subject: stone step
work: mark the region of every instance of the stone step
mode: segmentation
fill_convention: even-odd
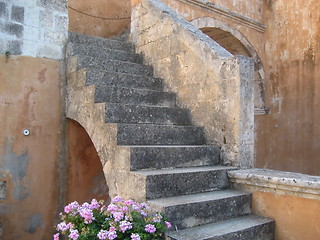
[[[147,105],[167,107],[176,107],[176,94],[167,92],[149,90],[147,89],[127,88],[111,86],[103,86],[97,85],[95,92],[95,102],[99,103],[104,102],[141,105]]]
[[[151,106],[131,105],[115,103],[107,103],[106,106],[106,114],[105,123],[118,123],[141,124],[146,124],[169,125],[175,125],[186,126],[191,125],[190,113],[188,109],[179,108],[161,107]]]
[[[130,146],[130,150],[131,170],[153,169],[176,168],[186,167],[205,166],[215,165],[220,164],[220,148],[212,146],[195,146],[191,145],[187,146],[174,146]]]
[[[90,56],[94,57],[98,59],[110,59],[122,61],[126,61],[136,63],[142,63],[143,61],[142,55],[139,55],[132,52],[130,52],[118,50],[95,46],[83,44],[69,42],[67,45],[67,58],[78,55],[86,56]]]
[[[270,219],[252,215],[248,215],[250,216],[245,216],[231,219],[219,222],[196,227],[168,233],[168,237],[173,240],[274,240],[274,221]]]
[[[96,37],[78,33],[70,32],[69,33],[68,37],[69,41],[69,42],[83,44],[90,45],[93,47],[106,48],[124,51],[127,51],[134,52],[134,46],[131,44],[126,42],[103,38],[101,37]]]
[[[226,189],[229,185],[227,176],[227,172],[233,168],[221,166],[207,166],[205,167],[196,167],[184,168],[170,169],[152,170],[134,171],[133,174],[144,176],[146,180],[146,199],[152,199],[169,197],[176,196],[206,192],[217,190]]]
[[[102,72],[107,71],[125,73],[130,74],[147,76],[152,77],[153,75],[153,68],[150,66],[140,64],[115,60],[108,59],[104,59],[102,60],[94,57],[88,56],[84,56],[80,55],[79,57],[78,55],[78,69],[87,68],[92,68],[97,69],[97,70]]]
[[[233,190],[220,190],[222,191],[217,191],[181,196],[151,200],[147,202],[154,210],[163,212],[171,223],[174,229],[179,229],[179,230],[207,224],[251,214],[251,194]]]
[[[87,69],[87,76],[86,84],[89,85],[95,84],[98,87],[104,87],[113,86],[130,88],[145,89],[151,90],[162,91],[163,89],[163,83],[161,79],[147,76],[128,74],[116,72],[106,71],[102,72],[96,69]]]
[[[118,129],[118,133],[117,140],[119,145],[204,145],[205,143],[204,131],[203,127],[187,126],[173,126],[163,125],[141,124],[117,124]]]

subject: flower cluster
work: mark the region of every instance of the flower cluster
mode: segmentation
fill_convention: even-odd
[[[53,237],[54,240],[59,240],[61,235],[67,236],[68,240],[111,240],[115,239],[128,240],[147,240],[151,239],[156,240],[161,239],[165,239],[164,234],[166,230],[171,227],[171,223],[167,222],[162,214],[151,212],[149,206],[145,203],[140,204],[131,200],[124,200],[118,196],[111,200],[111,202],[108,206],[104,204],[104,201],[98,201],[94,199],[89,203],[85,203],[79,206],[78,202],[72,202],[64,208],[64,213],[60,214],[62,222],[57,225],[56,228],[58,232]]]

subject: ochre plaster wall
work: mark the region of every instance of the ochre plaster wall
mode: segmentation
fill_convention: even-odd
[[[313,175],[320,175],[320,166],[319,162],[320,150],[320,65],[320,14],[319,10],[320,4],[319,0],[293,1],[278,0],[280,1],[269,1],[266,10],[266,16],[265,49],[266,55],[263,59],[266,73],[266,91],[267,103],[271,111],[270,115],[256,116],[256,151],[257,167],[305,173]]]
[[[276,240],[319,240],[320,238],[320,200],[309,199],[286,195],[280,195],[268,192],[255,191],[253,194],[253,209],[254,213],[273,218],[276,222]]]
[[[116,36],[123,33],[129,29],[130,21],[131,8],[131,4],[130,0],[107,0],[109,1],[101,0],[69,0],[68,4],[69,6],[68,12],[69,14],[69,31],[73,32],[77,32],[94,36],[104,37],[108,38]]]
[[[210,2],[225,9],[227,9],[244,16],[255,20],[261,23],[264,21],[264,0],[239,0],[235,1],[215,0],[207,0],[207,2]]]
[[[108,189],[104,175],[102,166],[100,159],[92,142],[86,131],[80,124],[75,121],[68,119],[67,122],[68,156],[68,181],[67,202],[77,201],[80,203],[87,202],[94,198],[98,200],[108,200]]]
[[[57,215],[59,199],[59,170],[61,121],[62,116],[60,94],[61,70],[59,61],[28,57],[10,56],[8,62],[3,54],[0,58],[0,120],[1,124],[0,133],[0,180],[6,182],[5,200],[0,201],[0,221],[3,225],[3,240],[35,240],[50,239]],[[29,136],[23,136],[23,129],[27,129],[31,132]]]

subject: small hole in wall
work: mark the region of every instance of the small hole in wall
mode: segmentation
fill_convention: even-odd
[[[226,138],[224,136],[224,144],[227,144]]]

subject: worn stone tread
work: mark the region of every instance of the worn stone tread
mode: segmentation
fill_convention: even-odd
[[[99,71],[98,69],[90,68],[87,71],[87,77],[86,84],[89,85],[94,84],[98,87],[106,87],[113,86],[130,88],[145,89],[161,91],[163,90],[163,84],[162,79],[151,77],[153,76],[147,76],[136,74],[125,73],[103,70],[105,71]]]
[[[134,47],[131,43],[120,41],[114,39],[110,39],[99,37],[82,34],[81,33],[69,32],[68,38],[69,37],[69,42],[78,43],[92,45],[92,46],[105,47],[124,51],[135,52]]]
[[[151,170],[137,171],[132,171],[132,173],[138,176],[146,178],[146,199],[152,199],[168,197],[191,194],[213,191],[218,190],[225,189],[229,187],[227,176],[227,171],[233,168],[230,167],[217,166],[208,166],[204,167],[177,168],[171,169]]]
[[[239,191],[229,190],[219,190],[221,191],[216,191],[194,194],[151,200],[147,202],[151,207],[157,211],[164,213],[175,229],[183,229],[220,221],[232,218],[251,214],[251,194]]]
[[[274,221],[268,218],[251,215],[245,216],[231,219],[219,222],[196,227],[168,233],[168,236],[173,240],[274,240],[274,236],[272,231],[270,231],[274,229]]]
[[[189,109],[179,108],[165,107],[159,106],[133,105],[117,103],[106,103],[106,114],[105,123],[129,123],[150,124],[173,125],[186,126],[191,125],[191,121]]]
[[[222,199],[227,198],[235,197],[239,196],[250,195],[250,193],[243,192],[243,191],[234,190],[228,189],[230,190],[224,190],[208,192],[195,194],[186,195],[173,197],[163,198],[158,199],[150,200],[147,202],[151,205],[155,205],[159,206],[163,208],[168,207],[181,205],[188,204],[192,204],[196,203],[209,201]]]
[[[215,165],[220,164],[220,148],[214,146],[208,145],[199,145],[201,146],[193,145],[183,146],[176,145],[158,146],[130,146],[130,152],[131,150],[130,159],[130,166],[131,170],[148,169],[180,168],[183,167],[204,166]]]
[[[168,145],[172,144],[175,145],[201,145],[205,144],[206,139],[205,139],[203,127],[187,126],[178,126],[147,124],[117,124],[118,129],[118,133],[117,137],[119,145]]]
[[[81,43],[68,43],[67,48],[67,58],[74,56],[80,55],[85,56],[91,56],[101,60],[106,59],[110,59],[128,62],[138,63],[142,64],[143,63],[143,59],[142,55],[136,54],[135,53],[121,50],[104,47],[98,46],[94,46]]]
[[[99,103],[104,102],[120,103],[124,104],[143,105],[155,106],[168,107],[176,107],[176,95],[175,93],[159,91],[146,89],[132,88],[121,87],[111,86],[101,86],[97,85],[95,92],[95,102]]]
[[[153,75],[153,67],[148,65],[144,65],[142,64],[110,59],[105,59],[101,60],[91,56],[87,56],[79,55],[78,58],[78,69],[89,68],[93,68],[98,70],[102,72],[106,71],[110,71],[123,73],[127,73],[136,75],[140,75],[152,77]]]

